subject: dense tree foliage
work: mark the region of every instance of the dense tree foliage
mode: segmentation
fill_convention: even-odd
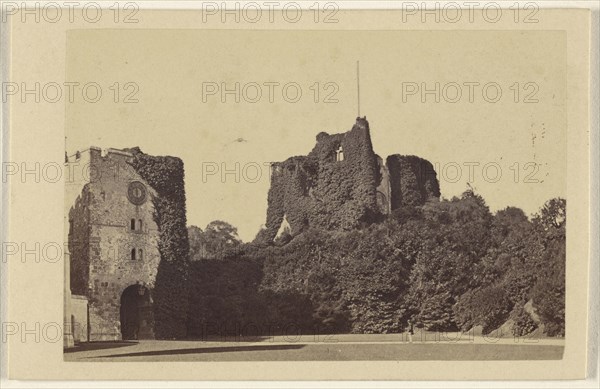
[[[257,288],[262,276],[261,267],[250,260],[230,259],[219,260],[213,259],[201,259],[191,262],[190,302],[188,320],[188,335],[194,337],[200,337],[222,333],[226,335],[238,335],[241,330],[240,327],[250,322],[258,323],[265,308],[264,302],[257,293]]]
[[[562,199],[553,199],[546,203],[539,214],[533,220],[533,228],[534,232],[531,236],[536,244],[532,244],[532,250],[531,254],[536,276],[536,282],[531,292],[531,297],[546,331],[550,335],[564,336],[565,328],[564,322],[565,312],[565,289],[566,227],[566,201]]]
[[[192,226],[188,227],[188,233],[190,241],[190,257],[191,261],[203,259],[222,259],[234,255],[236,251],[240,248],[242,242],[238,235],[237,228],[224,221],[217,220],[209,223],[203,232],[198,226]]]
[[[492,214],[482,198],[469,190],[459,198],[428,202],[420,206],[402,206],[384,221],[350,231],[327,231],[311,228],[287,241],[272,245],[236,244],[237,250],[229,250],[227,245],[218,246],[221,254],[193,262],[190,296],[189,324],[194,334],[219,332],[199,330],[208,323],[219,323],[220,328],[251,328],[260,334],[288,332],[292,328],[303,333],[333,333],[337,332],[380,333],[403,331],[409,319],[419,327],[434,331],[468,330],[479,325],[484,335],[510,322],[512,334],[523,336],[540,327],[550,336],[564,336],[565,249],[566,202],[562,199],[551,199],[531,220],[518,208],[510,207]],[[191,252],[200,253],[196,246],[202,244],[202,231],[190,229]]]

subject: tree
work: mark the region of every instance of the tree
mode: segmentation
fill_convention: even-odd
[[[548,335],[553,336],[564,336],[565,328],[565,277],[566,255],[566,200],[559,198],[548,200],[533,220],[535,232],[531,255],[535,263],[535,269],[538,276],[531,295],[534,307],[537,311]]]
[[[534,218],[534,222],[546,230],[553,228],[557,230],[564,226],[566,222],[566,200],[561,198],[553,198],[545,203],[538,214]]]
[[[459,198],[428,203],[422,206],[425,226],[421,235],[422,243],[410,276],[410,285],[407,300],[408,309],[419,323],[429,330],[456,330],[457,324],[454,317],[453,306],[461,295],[484,284],[484,265],[482,261],[490,247],[491,237],[490,233],[493,218],[483,198],[469,189]]]
[[[188,234],[190,249],[190,258],[193,262],[193,260],[199,260],[202,256],[203,232],[201,228],[192,225],[188,227]]]
[[[190,251],[192,260],[199,260],[205,258],[209,258],[222,259],[227,257],[236,255],[242,244],[242,242],[238,235],[237,228],[224,221],[217,220],[209,223],[203,232],[200,228],[193,226],[188,227],[188,233],[190,236]]]
[[[497,212],[492,223],[491,240],[491,246],[484,260],[484,284],[489,285],[496,283],[501,285],[507,296],[514,304],[524,304],[529,298],[529,292],[535,281],[531,256],[529,252],[531,248],[530,238],[533,233],[533,225],[521,209],[514,207],[508,207]]]
[[[239,237],[237,228],[226,222],[218,220],[216,220],[209,223],[205,228],[205,232],[208,236],[216,238],[225,244],[238,244],[242,241]]]

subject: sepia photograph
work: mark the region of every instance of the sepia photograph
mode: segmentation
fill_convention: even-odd
[[[566,140],[565,35],[561,32],[517,32],[243,31],[92,31],[67,32],[67,78],[86,81],[81,88],[93,98],[104,84],[110,94],[92,105],[83,99],[66,107],[65,170],[72,174],[65,187],[65,239],[68,243],[65,294],[66,361],[374,360],[463,360],[562,359],[565,333]],[[163,55],[148,58],[148,48]],[[320,43],[302,47],[306,40]],[[105,75],[118,76],[112,84]]]
[[[471,387],[488,380],[491,387],[534,387],[541,380],[557,380],[550,387],[597,387],[585,379],[597,375],[598,315],[598,184],[597,49],[590,49],[598,40],[597,5],[549,8],[535,2],[432,3],[334,2],[132,2],[92,3],[2,3],[2,137],[1,386],[13,387],[50,379],[58,388],[105,385],[152,388],[171,385],[281,385],[398,385]]]

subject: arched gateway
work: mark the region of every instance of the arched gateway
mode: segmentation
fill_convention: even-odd
[[[141,284],[128,286],[123,292],[120,301],[120,323],[122,339],[127,340],[154,339],[153,326],[153,321],[152,301],[149,290]]]

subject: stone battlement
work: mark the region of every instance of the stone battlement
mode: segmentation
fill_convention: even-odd
[[[114,148],[101,149],[100,147],[94,146],[90,146],[89,148],[81,150],[66,156],[65,163],[75,163],[90,159],[97,156],[111,158],[115,156],[119,156],[131,158],[135,155],[127,149],[123,150]]]

